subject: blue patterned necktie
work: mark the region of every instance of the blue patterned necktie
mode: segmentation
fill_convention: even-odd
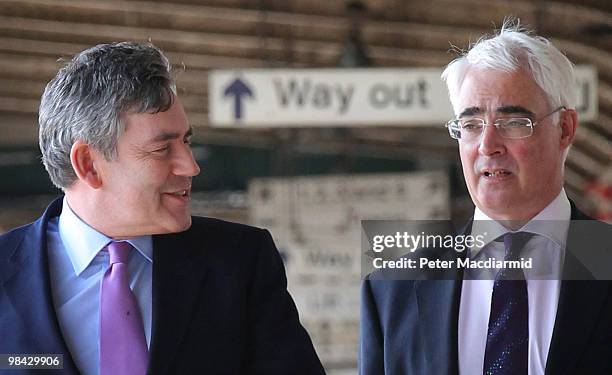
[[[528,340],[529,336],[528,317],[528,299],[527,284],[522,268],[507,268],[499,271],[494,282],[491,305],[483,370],[483,375],[528,375]],[[533,234],[524,232],[506,233],[503,237],[505,248],[505,260],[519,260],[520,251]]]

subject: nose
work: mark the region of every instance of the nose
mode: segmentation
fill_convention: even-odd
[[[504,140],[499,134],[495,126],[490,123],[488,123],[492,125],[485,126],[480,136],[479,153],[486,156],[500,155],[505,153],[505,147]]]
[[[183,176],[194,177],[200,173],[200,169],[193,155],[193,153],[189,145],[184,144],[176,158],[174,168],[174,174],[178,176]]]

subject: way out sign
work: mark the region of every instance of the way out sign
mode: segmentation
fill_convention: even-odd
[[[444,82],[440,79],[441,69],[427,68],[375,69],[272,69],[212,70],[209,76],[209,121],[212,126],[223,127],[256,127],[377,126],[392,125],[399,126],[424,125],[441,126],[454,116]],[[597,114],[597,73],[590,67],[577,67],[578,85],[578,109],[581,121],[593,119]]]
[[[453,116],[445,86],[440,80],[440,69],[273,69],[253,69],[236,71],[211,71],[209,78],[209,119],[211,125],[222,127],[244,127],[315,126],[416,125],[431,124],[442,125]]]

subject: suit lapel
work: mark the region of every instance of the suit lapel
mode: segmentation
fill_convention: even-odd
[[[575,278],[583,278],[583,280],[562,280],[556,319],[546,366],[546,374],[571,373],[579,358],[578,354],[582,352],[600,319],[601,311],[606,301],[610,297],[612,283],[608,280],[604,281],[584,281],[591,275],[588,271],[572,253],[588,250],[584,248],[584,238],[577,232],[576,227],[570,224],[567,241],[566,256],[564,264],[564,275],[570,274]],[[585,220],[589,218],[576,209],[572,201],[572,220]],[[579,245],[582,240],[582,249]]]
[[[546,367],[546,374],[551,374],[571,373],[588,340],[600,318],[601,310],[610,293],[610,281],[562,281],[557,314]]]
[[[27,352],[36,353],[64,354],[64,371],[68,374],[74,374],[78,373],[61,333],[54,307],[51,292],[46,239],[47,223],[50,218],[57,215],[61,212],[62,198],[54,201],[47,209],[42,217],[33,224],[25,235],[11,258],[10,269],[5,275],[4,287],[9,300],[21,321],[20,324],[24,327],[28,327],[27,338]]]
[[[193,318],[193,313],[197,310],[194,306],[200,294],[200,287],[206,273],[203,258],[206,253],[202,248],[204,244],[190,240],[192,230],[182,233],[166,235],[154,236],[153,281],[152,341],[151,343],[149,373],[160,374],[165,373],[177,354],[180,342]],[[194,248],[194,244],[198,244],[198,248]],[[205,318],[198,315],[198,319]]]
[[[419,316],[419,321],[426,359],[425,361],[426,369],[425,374],[447,375],[458,374],[458,321],[462,280],[462,272],[455,268],[444,272],[444,275],[433,276],[431,280],[425,280],[417,281],[415,285]],[[445,251],[438,259],[455,261],[466,254],[450,249]],[[471,223],[465,228],[458,233],[466,233],[466,229],[471,229]]]
[[[455,268],[435,276],[430,280],[417,281],[415,287],[419,313],[420,333],[423,340],[426,359],[426,370],[423,374],[458,375],[458,324],[461,290],[463,275],[461,271]],[[450,249],[440,255],[441,260],[456,260],[467,255],[466,252],[459,253]],[[471,234],[473,218],[465,226],[458,230],[455,234]]]
[[[416,282],[416,289],[421,335],[424,345],[426,370],[423,374],[449,375],[458,373],[458,319],[461,284],[461,280],[424,280]]]

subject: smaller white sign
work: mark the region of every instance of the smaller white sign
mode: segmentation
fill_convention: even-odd
[[[592,121],[596,119],[598,115],[598,79],[596,69],[592,66],[575,66],[575,72],[577,84],[576,88],[577,92],[576,96],[577,100],[576,105],[576,110],[578,113],[578,121]]]

